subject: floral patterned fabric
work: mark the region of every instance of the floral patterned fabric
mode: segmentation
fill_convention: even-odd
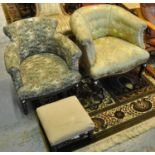
[[[20,74],[20,59],[18,53],[18,49],[15,43],[10,43],[7,47],[4,54],[5,64],[7,71],[11,76],[12,78],[16,89],[20,88],[22,86],[22,82]]]
[[[56,21],[50,18],[40,17],[36,17],[27,19],[15,22],[4,28],[5,34],[13,41],[7,48],[5,54],[5,63],[7,71],[11,74],[13,80],[18,94],[21,99],[27,99],[48,94],[51,93],[55,93],[63,89],[76,83],[80,80],[80,75],[78,72],[78,62],[81,55],[80,49],[70,40],[66,37],[59,33],[55,32],[56,26]]]
[[[78,82],[80,79],[80,74],[76,71],[70,70],[64,60],[54,54],[44,53],[42,54],[37,54],[29,57],[23,61],[20,67],[21,75],[23,83],[24,86],[20,89],[19,89],[18,93],[21,98],[34,97],[44,95],[51,92],[54,93],[58,91],[58,90],[62,90],[67,87]]]

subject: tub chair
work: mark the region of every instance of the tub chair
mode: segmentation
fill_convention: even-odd
[[[98,79],[104,77],[125,73],[141,65],[146,63],[149,58],[149,54],[144,48],[144,42],[143,33],[147,26],[144,21],[140,19],[124,9],[118,6],[105,4],[105,5],[88,6],[80,8],[73,13],[70,20],[71,29],[76,38],[77,41],[82,51],[82,59],[80,63],[85,70],[88,74],[90,76],[94,79]]]

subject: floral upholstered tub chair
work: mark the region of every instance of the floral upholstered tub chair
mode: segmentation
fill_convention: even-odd
[[[8,72],[11,76],[15,86],[19,98],[22,104],[25,113],[28,113],[26,105],[32,99],[52,94],[55,94],[79,82],[81,76],[78,71],[78,62],[81,55],[81,51],[73,42],[63,35],[56,32],[57,22],[51,18],[41,17],[34,17],[32,18],[26,19],[14,22],[8,26],[4,27],[4,31],[6,35],[10,38],[11,42],[7,47],[4,55],[6,68]]]
[[[105,5],[88,6],[80,8],[74,12],[71,16],[70,23],[72,31],[76,38],[82,50],[83,55],[82,56],[82,62],[81,64],[87,73],[94,79],[98,79],[102,77],[110,76],[127,72],[144,63],[146,63],[149,58],[149,54],[144,48],[144,42],[143,33],[147,26],[146,26],[145,22],[140,19],[124,9],[118,6],[105,4]]]

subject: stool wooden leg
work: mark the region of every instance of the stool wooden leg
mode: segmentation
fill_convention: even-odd
[[[88,134],[88,138],[91,139],[93,138],[93,131],[90,131]]]
[[[58,151],[56,146],[52,146],[52,152],[58,152]]]

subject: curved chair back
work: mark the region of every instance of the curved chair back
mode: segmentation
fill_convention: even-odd
[[[94,40],[103,37],[108,36],[112,36],[120,38],[136,45],[144,49],[143,34],[142,32],[146,29],[146,24],[140,19],[124,9],[118,6],[104,4],[106,5],[89,6],[83,7],[75,11],[71,17],[70,23],[74,34],[78,34],[78,31],[82,31],[79,29],[83,29],[80,27],[85,27],[86,33],[90,35],[91,35],[92,39]],[[78,23],[81,22],[80,24]]]
[[[44,52],[49,51],[53,51],[55,50],[56,42],[54,38],[54,35],[56,30],[57,22],[55,19],[43,17],[34,17],[32,18],[25,19],[23,20],[17,21],[4,27],[4,33],[9,37],[11,41],[15,42],[19,49],[18,48],[19,51],[20,59],[23,60],[28,57],[35,54]]]
[[[63,7],[60,3],[37,3],[35,4],[36,8],[36,16],[47,16],[56,15],[60,15],[65,14],[65,10],[64,12]]]

